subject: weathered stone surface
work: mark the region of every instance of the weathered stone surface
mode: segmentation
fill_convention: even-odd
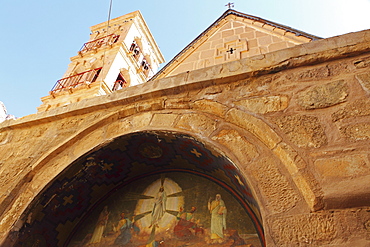
[[[270,218],[268,221],[271,226],[272,232],[275,242],[275,246],[285,246],[289,247],[302,246],[337,246],[343,247],[355,244],[352,246],[369,246],[370,240],[370,235],[365,226],[367,221],[370,217],[369,208],[359,208],[355,210],[341,210],[328,212],[314,213],[303,215],[295,215],[284,217],[278,216]]]
[[[300,147],[313,147],[317,148],[327,144],[327,138],[325,134],[324,130],[320,123],[318,118],[314,116],[300,115],[291,115],[289,116],[278,117],[274,119],[274,120],[277,125],[288,137],[293,143]]]
[[[301,72],[295,76],[297,80],[311,80],[322,79],[328,77],[330,73],[328,68],[325,66],[321,66],[323,67],[319,67],[311,69],[306,70],[302,72]]]
[[[177,128],[184,129],[206,136],[209,136],[216,128],[216,123],[213,119],[206,117],[208,116],[197,114],[183,114],[180,119],[176,125]]]
[[[333,82],[311,88],[299,93],[298,98],[298,104],[305,109],[314,109],[323,108],[335,105],[345,101],[349,93],[349,89],[346,83],[342,80]]]
[[[73,150],[73,154],[77,157],[92,149],[104,140],[104,131],[101,129],[94,132],[93,132],[86,136],[84,136],[83,140],[81,140],[75,144],[75,148]]]
[[[362,86],[364,90],[368,92],[369,94],[370,90],[370,72],[366,72],[368,73],[364,73],[356,75],[356,77]]]
[[[218,116],[224,116],[228,108],[224,105],[214,101],[205,99],[200,100],[196,101],[191,105],[193,109],[201,110]]]
[[[276,166],[276,161],[268,158],[262,158],[251,167],[253,175],[258,182],[258,186],[264,196],[268,206],[271,207],[272,212],[280,213],[285,212],[291,209],[295,206],[299,199],[299,197],[292,187],[288,180],[282,174]]]
[[[368,98],[364,98],[366,99],[361,99],[357,100],[341,109],[333,113],[332,116],[333,121],[336,121],[353,117],[364,116],[369,116],[370,114],[370,109],[369,104],[370,106],[370,99]]]
[[[160,127],[167,126],[171,126],[173,125],[175,121],[178,116],[178,114],[164,113],[156,113],[155,115],[154,113],[152,120],[150,124],[152,126]]]
[[[370,123],[357,123],[359,124],[355,124],[343,127],[340,130],[341,132],[345,137],[355,141],[365,140],[369,140],[370,138]]]
[[[212,140],[214,140],[220,143],[233,152],[241,161],[246,162],[244,161],[249,162],[254,159],[258,156],[258,153],[256,148],[252,143],[248,142],[246,138],[239,134],[236,130],[228,129],[223,129],[216,135],[212,137]]]
[[[190,100],[185,98],[181,98],[183,99],[167,99],[165,102],[165,108],[170,109],[186,109],[190,108]]]
[[[272,149],[281,141],[281,138],[265,123],[261,120],[242,111],[236,109],[232,109],[227,113],[226,120],[244,128],[249,131],[261,140],[268,147]]]
[[[160,98],[158,99],[136,103],[136,107],[139,113],[140,112],[152,110],[159,110],[164,108],[164,100]]]
[[[132,125],[130,121],[127,119],[123,119],[125,120],[116,120],[111,123],[107,125],[105,133],[105,137],[108,139],[114,138],[118,136],[122,135],[128,132],[132,129]]]
[[[314,181],[306,174],[301,173],[300,171],[305,169],[306,165],[304,161],[300,159],[296,151],[286,144],[284,143],[280,143],[273,151],[275,154],[283,164],[290,174],[295,184],[304,198],[308,206],[312,210],[317,210],[322,208],[322,203],[320,199],[319,194],[315,185],[315,181]]]
[[[237,106],[238,105],[245,107],[247,111],[255,112],[256,113],[263,114],[271,112],[281,111],[288,107],[289,100],[287,96],[266,96],[264,97],[250,98],[241,100],[234,102]]]
[[[145,113],[133,116],[131,122],[132,126],[136,129],[141,128],[148,126],[152,118],[152,113],[150,112],[146,112],[148,113]]]
[[[331,179],[335,178],[339,179],[348,178],[352,178],[356,177],[370,174],[370,164],[369,160],[366,155],[347,155],[343,157],[336,157],[324,159],[319,159],[314,162],[315,168],[322,178],[323,179]]]
[[[370,67],[370,57],[364,57],[364,58],[356,60],[354,62],[355,67],[359,69],[368,67],[369,65]]]
[[[329,70],[330,76],[337,76],[341,74],[345,74],[349,72],[350,70],[350,68],[348,62],[342,62],[344,63],[338,62],[340,63],[331,63],[327,66]]]
[[[337,233],[333,216],[332,215],[318,214],[311,214],[307,215],[300,215],[281,218],[278,217],[270,220],[269,223],[271,226],[272,234],[275,240],[275,244],[278,246],[307,246],[311,245],[318,246],[321,244],[327,244],[331,242],[335,237]]]

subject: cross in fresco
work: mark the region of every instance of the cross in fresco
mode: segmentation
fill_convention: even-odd
[[[68,204],[72,204],[73,202],[72,197],[73,199],[73,195],[68,196],[70,197],[65,196],[63,199],[64,199],[64,203],[63,204],[64,206]]]
[[[198,158],[202,156],[202,154],[198,152],[194,147],[190,152],[192,153]]]
[[[229,2],[229,3],[224,6],[226,6],[230,9],[234,7],[234,3]]]
[[[111,164],[103,163],[102,169],[103,171],[110,170],[108,171],[112,170],[112,168],[113,164]]]

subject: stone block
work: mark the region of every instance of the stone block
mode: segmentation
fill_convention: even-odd
[[[329,69],[325,66],[320,66],[322,67],[318,67],[310,69],[305,70],[301,72],[297,72],[299,73],[295,75],[296,79],[296,80],[303,81],[314,80],[326,78],[330,75]]]
[[[227,37],[235,35],[234,34],[234,30],[225,30],[227,31],[223,31],[222,34],[222,38],[226,38]]]
[[[263,46],[267,46],[271,44],[272,43],[272,39],[271,36],[262,36],[257,38],[258,42],[259,45]]]
[[[178,116],[178,114],[164,113],[155,113],[153,116],[153,117],[150,124],[151,126],[160,127],[168,127],[173,126],[173,125],[175,121]]]
[[[147,112],[145,113],[139,114],[132,117],[131,122],[134,129],[143,128],[148,127],[152,118],[152,114],[151,112]]]
[[[261,53],[260,49],[257,47],[253,48],[250,48],[249,52],[248,53],[249,58],[251,56],[253,56],[260,55]]]
[[[347,155],[343,156],[319,159],[314,162],[315,169],[320,175],[324,180],[330,180],[334,178],[336,179],[353,178],[360,176],[369,175],[370,173],[370,163],[368,157],[365,155]]]
[[[243,27],[239,27],[235,29],[235,34],[238,35],[244,33],[244,28]]]
[[[204,115],[196,114],[183,114],[180,119],[176,125],[177,128],[187,130],[198,134],[206,137],[210,135],[216,128],[216,121]]]
[[[357,124],[350,125],[340,128],[341,133],[345,136],[345,137],[355,141],[365,140],[369,140],[370,138],[370,123],[359,123]]]
[[[240,37],[248,40],[250,39],[254,39],[256,38],[255,31],[253,30],[249,31],[245,31],[247,32],[240,34]]]
[[[268,50],[271,52],[284,49],[287,48],[288,48],[287,42],[280,42],[278,43],[273,43],[268,46]]]
[[[242,27],[246,26],[245,25],[244,23],[238,21],[234,21],[233,23],[232,21],[233,28]]]
[[[188,62],[184,63],[178,66],[172,73],[175,74],[181,73],[193,70],[194,68],[195,63],[193,62]]]
[[[261,120],[249,114],[239,110],[235,109],[231,109],[226,116],[226,121],[228,121],[241,127],[255,135],[259,139],[270,149],[274,148],[281,140],[281,138],[265,123]]]
[[[211,42],[206,42],[204,43],[197,48],[197,51],[202,51],[211,49]]]
[[[214,140],[221,144],[231,151],[242,163],[249,162],[256,158],[258,156],[258,152],[255,146],[251,143],[244,137],[241,135],[235,130],[226,129],[222,129],[219,133],[212,137],[212,140]]]
[[[356,75],[356,77],[359,82],[363,88],[367,93],[370,93],[370,72],[366,72],[368,73],[364,73]]]
[[[258,47],[258,44],[257,39],[249,39],[251,40],[247,40],[248,49],[249,48],[253,48]]]
[[[350,70],[349,63],[347,62],[337,62],[335,63],[331,63],[327,65],[328,71],[329,69],[330,76],[337,76],[343,74],[347,74],[349,73],[351,69]]]
[[[276,166],[276,161],[268,158],[262,158],[251,167],[252,173],[255,178],[259,188],[272,212],[276,213],[280,213],[285,212],[291,209],[296,205],[299,200],[299,196],[294,190],[292,186],[287,179],[279,170]]]
[[[216,55],[215,52],[215,50],[211,49],[213,50],[210,50],[202,51],[200,55],[200,59],[203,59],[213,57]]]
[[[85,136],[74,145],[73,153],[74,157],[79,157],[87,152],[91,150],[98,145],[103,142],[105,136],[104,131],[103,129],[99,129],[90,133],[86,136]]]
[[[297,101],[300,106],[305,109],[316,109],[329,107],[340,103],[344,102],[349,94],[349,89],[346,82],[343,80],[329,83],[323,85],[315,86],[299,93]]]
[[[288,97],[286,96],[266,96],[264,97],[250,98],[241,100],[234,102],[234,104],[239,105],[243,107],[248,111],[250,111],[256,113],[263,114],[271,112],[281,111],[287,108],[289,101]]]
[[[284,133],[289,139],[292,142],[299,147],[306,148],[313,147],[317,148],[327,144],[327,138],[323,128],[318,118],[314,116],[300,115],[289,115],[275,118],[274,120],[276,124]]]
[[[295,184],[304,198],[307,204],[311,210],[317,210],[321,208],[322,204],[318,197],[315,193],[315,181],[306,174],[302,173],[306,167],[305,162],[301,159],[299,157],[296,151],[291,148],[291,147],[284,143],[280,143],[273,151],[275,155],[279,158],[287,170],[290,174]]]
[[[198,110],[219,116],[223,117],[228,109],[225,105],[222,104],[215,101],[204,99],[196,101],[190,105],[194,109]]]
[[[210,37],[209,37],[208,41],[210,41],[221,40],[222,36],[221,38],[221,32],[217,32],[215,33]]]
[[[331,243],[336,237],[338,233],[335,227],[334,217],[329,214],[325,214],[316,213],[312,214],[299,215],[287,216],[277,216],[269,219],[268,223],[271,227],[271,234],[274,240],[276,246],[322,246]]]
[[[118,120],[111,123],[107,125],[105,134],[107,139],[115,138],[116,137],[127,133],[132,129],[132,125],[130,121],[129,122],[127,117],[126,119],[122,120]]]
[[[363,98],[365,99],[360,99],[355,101],[350,104],[349,104],[337,111],[332,114],[332,117],[333,121],[337,121],[342,119],[353,118],[351,117],[369,116],[370,114],[370,106],[369,108],[370,103],[370,99],[368,98]]]
[[[186,109],[190,108],[190,100],[185,98],[177,99],[178,98],[173,99],[170,99],[170,98],[165,101],[165,108],[168,109]]]
[[[265,37],[265,36],[269,36],[269,34],[263,32],[255,31],[256,38]]]
[[[368,57],[366,57],[358,59],[354,61],[354,64],[357,69],[360,69],[365,68],[370,66],[370,56]]]

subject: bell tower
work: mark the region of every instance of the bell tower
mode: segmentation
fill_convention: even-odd
[[[91,27],[91,32],[89,41],[82,45],[77,56],[71,57],[71,62],[63,77],[57,81],[47,96],[41,98],[43,103],[38,108],[38,112],[46,111],[58,107],[67,105],[88,98],[108,94],[126,87],[143,83],[150,79],[158,70],[160,64],[165,61],[140,11],[136,11],[125,15]]]

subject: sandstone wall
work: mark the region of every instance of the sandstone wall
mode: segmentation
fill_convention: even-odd
[[[160,130],[187,133],[221,151],[241,169],[250,185],[260,206],[268,246],[368,246],[370,242],[370,163],[369,159],[370,129],[370,30],[309,43],[279,51],[177,75],[118,91],[110,95],[84,100],[67,106],[15,120],[6,121],[0,124],[0,220],[0,240],[4,240],[10,231],[16,231],[21,224],[20,216],[33,199],[48,183],[73,161],[90,150],[115,137],[143,130]]]

